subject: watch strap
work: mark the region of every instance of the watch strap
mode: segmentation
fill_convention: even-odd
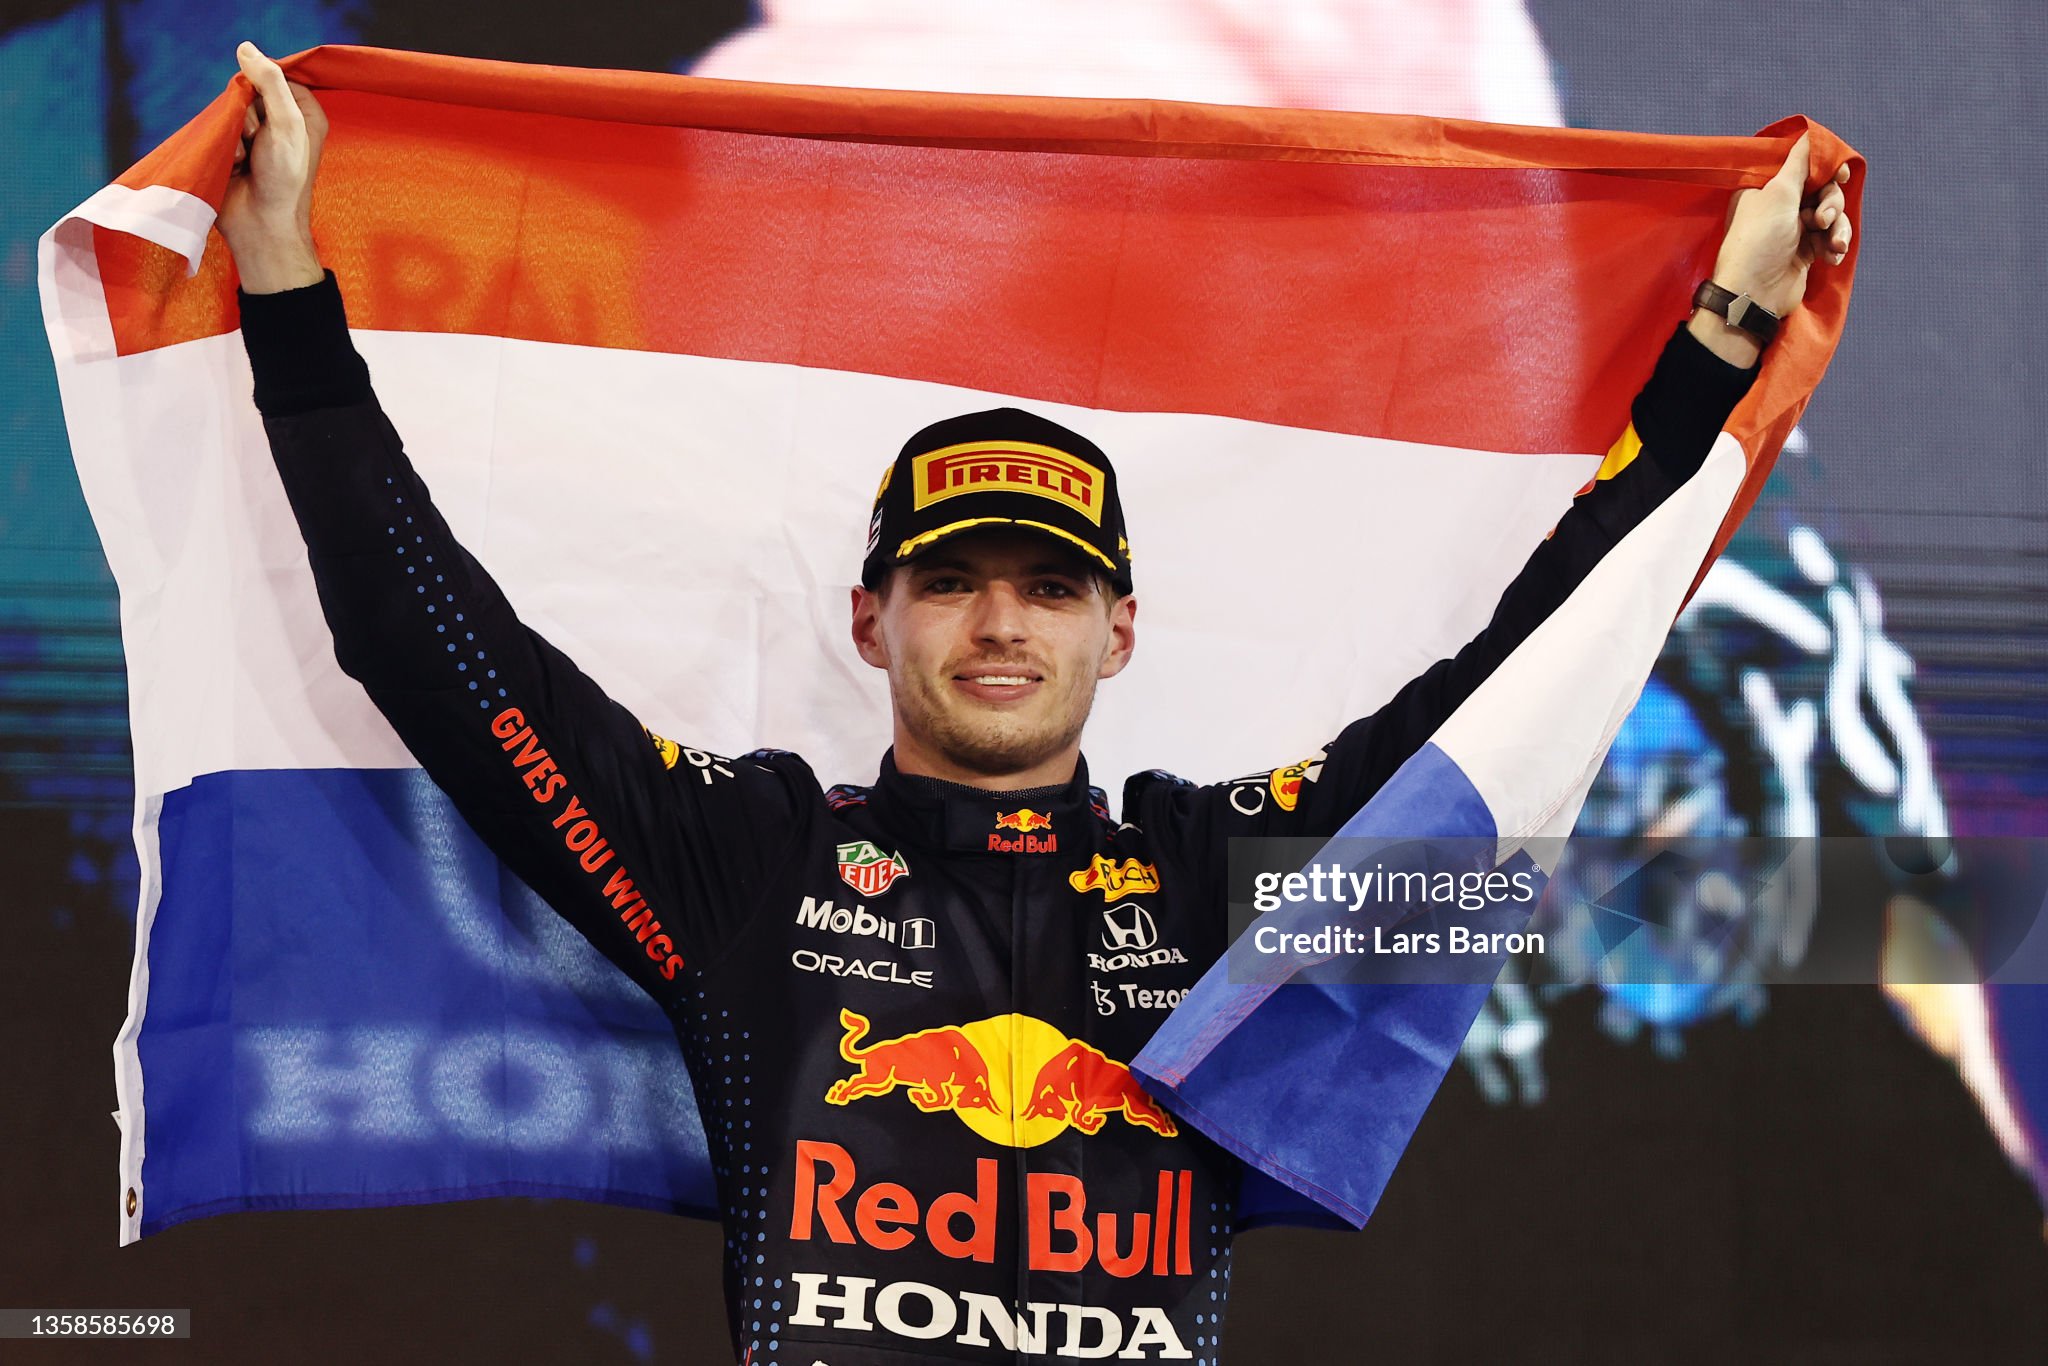
[[[1707,279],[1700,283],[1693,298],[1693,304],[1721,316],[1732,327],[1747,333],[1762,346],[1767,346],[1775,336],[1781,321],[1780,316],[1763,307],[1747,294],[1738,294]]]

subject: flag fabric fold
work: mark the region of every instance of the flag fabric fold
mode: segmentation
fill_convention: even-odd
[[[1825,129],[1792,117],[1751,138],[1670,137],[1360,114],[791,87],[323,47],[285,61],[330,115],[314,223],[380,396],[450,523],[534,625],[695,764],[767,743],[802,752],[827,781],[868,777],[888,739],[884,684],[843,643],[873,482],[905,434],[951,413],[1015,402],[1084,431],[1118,461],[1146,630],[1139,661],[1101,694],[1087,751],[1099,775],[1163,767],[1207,780],[1297,755],[1462,643],[1628,425],[1628,405],[1714,256],[1730,191],[1765,181],[1810,130],[1815,184],[1853,152]],[[212,227],[250,90],[239,77],[181,131],[46,232],[38,254],[43,307],[79,474],[123,600],[143,877],[129,1015],[116,1045],[123,1241],[211,1212],[546,1193],[713,1213],[704,1139],[667,1021],[483,851],[335,660],[250,395],[227,252]],[[1851,292],[1851,261],[1819,273],[1700,472],[1610,558],[1356,818],[1357,831],[1483,830],[1507,864],[1565,832],[1675,613],[1753,500],[1833,354]],[[1237,986],[1218,968],[1136,1062],[1162,1096],[1253,1165],[1245,1218],[1364,1219],[1478,1007],[1476,990]]]

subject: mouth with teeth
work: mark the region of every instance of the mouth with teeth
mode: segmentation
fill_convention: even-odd
[[[1039,672],[1012,667],[1004,669],[985,668],[964,670],[953,675],[952,682],[957,689],[976,700],[994,703],[1010,702],[1029,696],[1044,680]]]

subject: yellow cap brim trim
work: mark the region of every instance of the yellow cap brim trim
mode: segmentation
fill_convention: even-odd
[[[1101,550],[1073,533],[1062,528],[1034,520],[1008,517],[978,517],[951,523],[906,540],[900,544],[893,558],[897,561],[903,560],[935,542],[978,526],[992,524],[1012,524],[1044,532],[1063,539],[1078,547],[1104,566],[1114,575],[1120,572],[1113,560]]]

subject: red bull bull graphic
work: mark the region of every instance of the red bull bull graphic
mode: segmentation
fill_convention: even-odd
[[[842,1009],[840,1056],[860,1070],[828,1087],[825,1099],[835,1106],[886,1094],[901,1087],[915,1106],[928,1114],[947,1109],[982,1137],[1004,1146],[1027,1148],[1046,1142],[1071,1127],[1088,1136],[1099,1133],[1112,1114],[1169,1139],[1179,1133],[1175,1120],[1143,1088],[1124,1063],[1032,1016],[1012,1014],[928,1029],[863,1045],[871,1022],[858,1012]]]
[[[868,1019],[854,1011],[842,1009],[839,1020],[846,1031],[839,1048],[841,1057],[861,1068],[854,1076],[841,1080],[827,1090],[826,1101],[843,1106],[856,1099],[884,1094],[903,1086],[913,1104],[927,1113],[943,1110],[996,1110],[989,1069],[981,1054],[962,1029],[949,1026],[924,1030],[860,1047],[869,1029]]]
[[[1050,831],[1053,823],[1051,815],[1026,808],[1014,812],[996,813],[995,828],[988,837],[989,852],[1020,853],[1053,853],[1057,851],[1057,834],[1048,833],[1041,837],[1037,831]],[[1006,830],[1017,832],[1014,838],[1005,838],[1000,832]]]
[[[1084,1042],[1073,1041],[1039,1068],[1024,1115],[1026,1119],[1058,1118],[1089,1135],[1099,1132],[1110,1113],[1121,1112],[1126,1120],[1170,1138],[1178,1132],[1174,1121],[1143,1089],[1125,1066]]]
[[[1051,828],[1053,823],[1050,815],[1026,808],[1010,813],[997,813],[995,820],[996,828],[1013,830],[1024,833]]]

